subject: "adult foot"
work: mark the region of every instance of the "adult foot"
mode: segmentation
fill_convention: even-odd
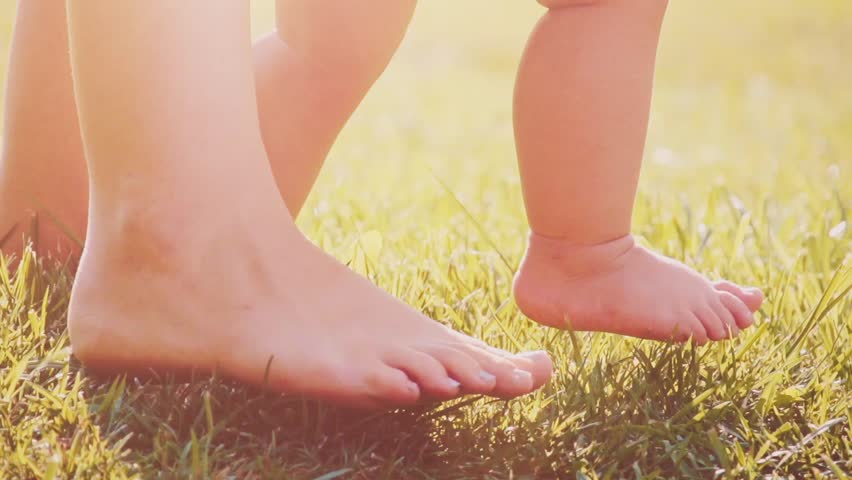
[[[683,341],[693,338],[697,344],[733,337],[753,323],[753,315],[764,301],[760,289],[740,286],[725,281],[714,283],[685,265],[638,246],[630,235],[611,242],[592,246],[580,246],[531,234],[529,248],[514,282],[514,294],[519,308],[530,318],[548,326],[583,331],[600,331],[649,339]]]
[[[448,399],[470,392],[510,398],[534,391],[550,377],[552,366],[548,355],[541,352],[514,355],[488,346],[429,319],[379,289],[315,247],[296,230],[282,205],[270,223],[269,216],[258,218],[256,208],[223,207],[213,216],[189,222],[170,222],[167,215],[125,221],[120,225],[95,224],[79,269],[71,299],[69,325],[74,354],[91,368],[113,370],[215,370],[247,383],[358,407],[381,407],[411,404],[421,398]]]

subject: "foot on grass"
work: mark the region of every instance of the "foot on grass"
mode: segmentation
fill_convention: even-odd
[[[584,246],[531,234],[529,247],[515,280],[514,291],[518,307],[531,319],[549,326],[580,331],[598,331],[656,340],[688,341],[691,337],[698,344],[735,337],[742,330],[754,323],[753,315],[763,302],[763,293],[757,288],[743,287],[724,281],[714,283],[685,265],[639,246],[630,235],[604,244]]]
[[[69,202],[62,198],[66,192],[43,192],[42,197],[46,197],[43,205],[23,193],[19,188],[15,188],[15,182],[0,171],[0,253],[20,261],[25,246],[30,242],[37,255],[44,258],[50,257],[63,262],[70,259],[73,263],[78,259],[82,250],[81,242],[86,226],[86,209],[85,202]],[[59,217],[63,218],[64,223],[60,222]]]
[[[552,365],[546,353],[511,354],[452,330],[424,316],[379,289],[315,247],[297,231],[284,210],[274,213],[282,222],[269,222],[268,218],[245,218],[252,209],[229,211],[226,206],[213,217],[177,227],[163,235],[153,235],[152,230],[163,230],[167,219],[106,227],[102,221],[92,228],[72,293],[69,321],[73,353],[88,366],[98,370],[217,371],[246,383],[356,407],[381,408],[412,404],[423,398],[442,400],[473,393],[512,398],[538,389],[551,375]]]

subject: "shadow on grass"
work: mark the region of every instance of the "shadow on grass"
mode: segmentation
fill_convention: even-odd
[[[810,339],[807,318],[800,330],[787,332],[774,322],[762,322],[742,341],[701,348],[632,341],[605,335],[554,333],[548,345],[557,363],[557,377],[539,392],[517,401],[489,401],[477,398],[398,411],[370,413],[341,409],[296,397],[278,395],[213,376],[106,376],[85,370],[71,356],[64,320],[71,280],[65,269],[43,269],[28,252],[24,254],[17,274],[11,276],[6,265],[0,265],[0,404],[0,476],[31,478],[57,474],[127,478],[138,474],[163,478],[281,478],[330,480],[336,478],[615,478],[631,476],[706,478],[809,471],[827,474],[848,469],[848,417],[841,413],[848,407],[848,355],[832,347],[818,358],[787,347],[794,344],[831,346]],[[824,295],[809,318],[824,317],[829,306],[847,305],[844,283],[833,282],[838,294]]]

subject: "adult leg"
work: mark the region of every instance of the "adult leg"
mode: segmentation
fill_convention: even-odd
[[[742,288],[727,282],[714,284],[684,265],[637,246],[630,235],[631,218],[646,134],[658,37],[667,1],[601,0],[541,0],[550,9],[535,29],[523,58],[516,86],[515,122],[519,162],[531,231],[529,247],[514,286],[519,307],[530,317],[548,325],[610,332],[655,339],[719,340],[750,325],[763,297],[759,290]]]
[[[528,393],[550,375],[549,357],[541,353],[507,357],[414,311],[315,248],[296,229],[275,184],[260,135],[251,60],[247,4],[228,0],[155,0],[129,3],[110,0],[70,0],[68,4],[72,59],[78,106],[89,169],[91,197],[87,244],[71,297],[69,325],[74,353],[94,368],[216,369],[242,381],[355,405],[405,404],[416,400],[421,393],[440,398],[451,398],[463,391],[510,396]]]
[[[51,253],[61,258],[79,255],[86,224],[87,183],[85,162],[77,118],[68,55],[66,17],[63,2],[35,1],[20,1],[18,5],[5,96],[5,123],[0,161],[0,240],[3,253],[14,253],[19,259],[25,235],[29,236],[40,253]]]
[[[337,134],[389,61],[401,41],[415,6],[415,0],[382,0],[365,9],[355,1],[279,0],[279,30],[261,38],[253,47],[257,96],[262,134],[279,189],[293,216],[297,215]],[[40,253],[78,256],[85,238],[87,203],[86,165],[80,136],[69,61],[65,3],[25,1],[19,5],[7,94],[5,142],[0,163],[0,241],[4,252],[20,254],[24,233],[31,233]],[[35,213],[39,213],[38,232],[27,232]]]
[[[304,202],[328,152],[345,123],[389,62],[403,38],[415,8],[416,0],[373,0],[367,3],[357,0],[277,0],[278,29],[257,42],[254,48],[258,106],[263,137],[277,183],[291,213],[296,216]]]

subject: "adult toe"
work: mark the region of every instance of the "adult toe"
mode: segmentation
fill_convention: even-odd
[[[444,366],[450,377],[460,382],[462,390],[466,393],[488,394],[494,389],[497,383],[497,377],[488,371],[473,357],[467,353],[446,345],[436,345],[417,348],[436,359]]]
[[[508,359],[484,349],[468,345],[463,347],[465,351],[479,362],[483,369],[496,377],[496,385],[491,394],[501,398],[512,398],[531,393],[535,388],[535,380],[532,373],[522,368],[514,362]]]
[[[380,364],[371,370],[365,377],[365,384],[367,388],[369,397],[379,403],[390,404],[396,406],[403,406],[415,404],[420,399],[420,389],[416,383],[410,380],[407,374],[401,370],[385,364]]]
[[[516,354],[494,347],[487,347],[487,351],[504,359],[513,363],[516,367],[529,372],[533,377],[533,390],[538,389],[549,381],[553,377],[554,368],[552,360],[548,352],[541,350],[524,352]]]
[[[445,400],[457,397],[461,392],[461,383],[451,377],[442,363],[430,354],[409,348],[400,348],[386,354],[384,360],[387,365],[402,371],[410,378],[417,383],[423,395]]]

